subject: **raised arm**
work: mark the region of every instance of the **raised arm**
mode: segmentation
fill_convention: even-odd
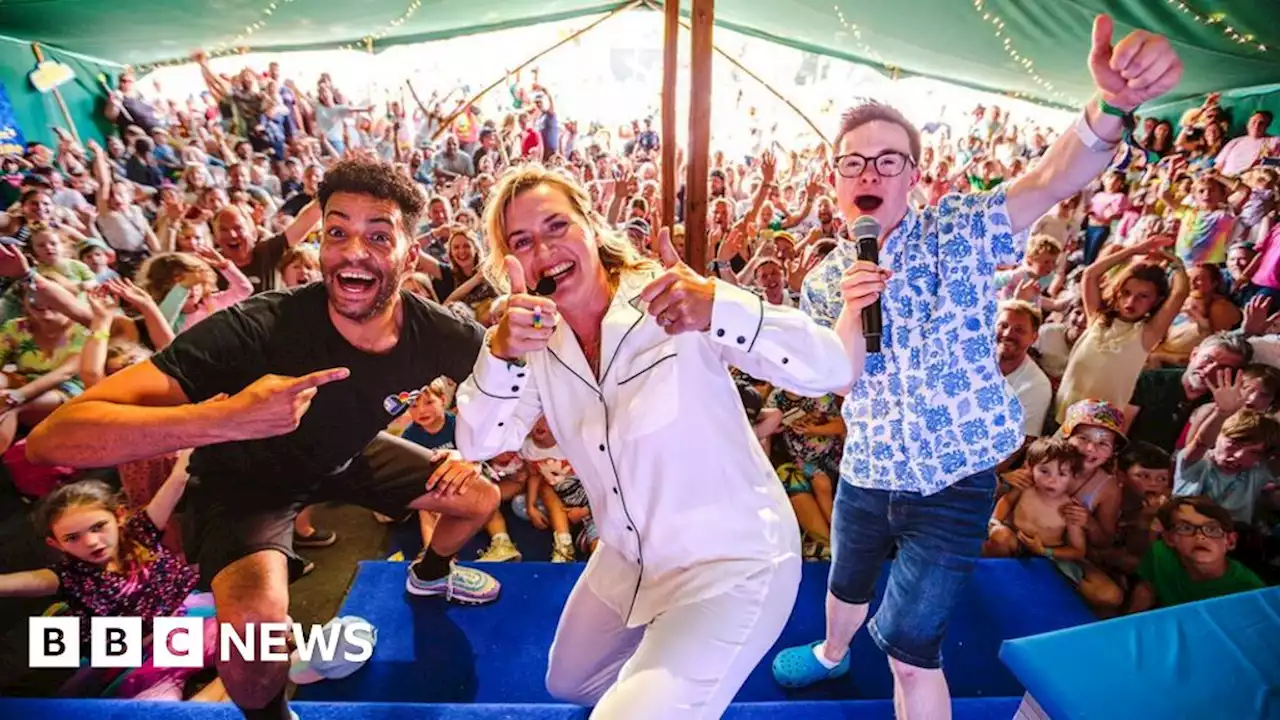
[[[1078,192],[1108,167],[1122,138],[1124,128],[1122,118],[1103,110],[1102,102],[1120,111],[1131,112],[1147,101],[1160,97],[1174,88],[1182,77],[1182,62],[1168,41],[1163,37],[1141,30],[1135,31],[1112,47],[1113,22],[1107,15],[1095,18],[1092,42],[1088,63],[1099,96],[1087,104],[1081,123],[1060,136],[1033,170],[1012,183],[1008,198],[1010,220],[1015,233],[1029,227],[1056,203]]]

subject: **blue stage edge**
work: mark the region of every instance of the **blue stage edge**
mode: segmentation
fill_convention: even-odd
[[[583,709],[554,703],[543,687],[547,653],[564,602],[584,566],[580,564],[519,563],[483,566],[503,583],[503,596],[493,605],[471,609],[412,597],[404,593],[405,563],[362,562],[340,614],[362,616],[379,628],[379,643],[369,664],[349,678],[300,688],[295,705],[301,720],[344,720],[360,718],[446,718],[462,720],[556,720],[588,717]],[[1019,704],[1024,688],[997,658],[1002,642],[1091,623],[1092,617],[1072,589],[1046,561],[985,560],[980,563],[953,616],[943,656],[955,702],[955,718],[1009,720]],[[797,693],[786,693],[774,683],[768,670],[772,652],[749,678],[726,717],[739,719],[846,718],[864,720],[893,718],[892,684],[885,657],[864,632],[854,643],[850,675]],[[92,717],[96,720],[230,720],[239,716],[231,706],[89,700],[0,700],[0,716],[33,720]],[[823,631],[826,564],[807,563],[796,607],[776,649],[818,639]]]

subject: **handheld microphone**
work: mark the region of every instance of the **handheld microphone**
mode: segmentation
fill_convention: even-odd
[[[553,277],[545,276],[538,281],[534,289],[534,294],[545,297],[554,294],[557,288],[557,282]]]
[[[851,233],[857,246],[858,260],[878,264],[878,242],[882,227],[873,217],[863,216],[854,223]],[[881,299],[877,299],[875,303],[861,310],[863,335],[868,353],[881,353],[882,319]]]

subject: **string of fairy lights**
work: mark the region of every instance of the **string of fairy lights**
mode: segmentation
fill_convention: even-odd
[[[410,19],[422,5],[422,0],[411,0],[403,14],[378,31],[365,36],[356,42],[345,44],[338,48],[342,50],[364,50],[372,54],[375,42],[382,40]]]
[[[247,25],[229,40],[219,42],[207,51],[209,58],[223,57],[237,54],[242,55],[249,52],[248,42],[254,35],[267,26],[269,20],[281,5],[292,3],[296,0],[269,0],[260,10],[255,20]],[[135,70],[141,73],[146,73],[158,68],[184,65],[192,62],[189,57],[164,60],[137,66]]]
[[[865,57],[881,65],[887,72],[894,73],[900,70],[897,66],[887,61],[875,50],[863,42],[861,31],[858,25],[849,21],[845,16],[839,5],[834,5],[833,9],[839,22],[853,37],[860,53]]]
[[[986,0],[973,0],[972,5],[975,13],[980,15],[983,21],[991,24],[994,29],[994,36],[1002,42],[1003,48],[1011,60],[1025,71],[1032,82],[1043,91],[1040,99],[1048,97],[1061,104],[1077,107],[1083,104],[1078,98],[1072,97],[1057,89],[1052,82],[1043,77],[1037,72],[1034,61],[1024,53],[1018,50],[1009,34],[1005,29],[1006,23],[997,13],[986,7]],[[1009,94],[1027,99],[1037,99],[1030,95],[1016,91]]]
[[[1268,48],[1265,44],[1256,41],[1255,35],[1240,31],[1225,13],[1218,12],[1205,15],[1198,12],[1181,0],[1166,0],[1167,4],[1192,17],[1195,22],[1203,25],[1219,27],[1222,33],[1228,38],[1238,44],[1251,45],[1259,52],[1267,52]]]

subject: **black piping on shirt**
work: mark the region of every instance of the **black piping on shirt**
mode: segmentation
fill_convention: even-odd
[[[677,357],[677,353],[673,352],[655,361],[648,366],[642,369],[625,379],[619,381],[619,386],[623,385],[633,380],[665,361]]]
[[[759,304],[759,316],[757,328],[747,349],[747,352],[751,352],[752,349],[761,332],[763,324],[764,309],[764,300],[763,296],[757,296]]]

